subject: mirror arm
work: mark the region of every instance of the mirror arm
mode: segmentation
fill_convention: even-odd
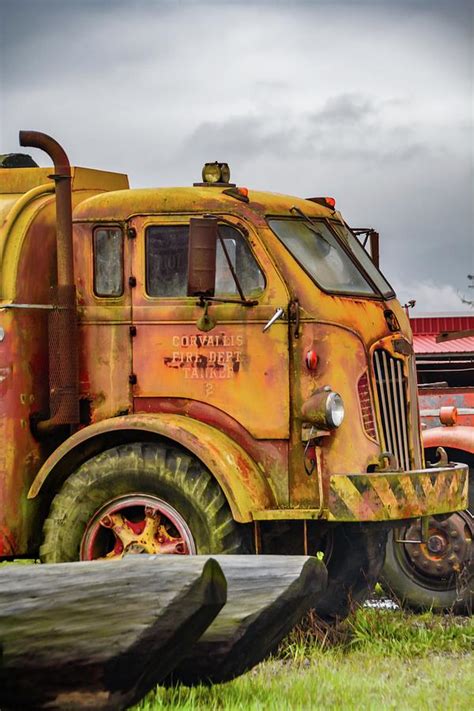
[[[207,302],[228,303],[239,304],[248,307],[256,306],[260,303],[257,300],[239,299],[234,299],[222,297],[212,297],[201,295],[197,305],[204,308]]]

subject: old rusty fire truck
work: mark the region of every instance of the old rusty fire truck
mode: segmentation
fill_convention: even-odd
[[[193,187],[130,190],[126,175],[72,167],[59,143],[40,132],[20,132],[20,145],[43,149],[54,162],[54,171],[38,167],[28,155],[5,155],[0,175],[0,557],[39,556],[45,562],[115,558],[130,553],[317,553],[326,560],[330,582],[316,609],[327,618],[346,614],[351,602],[362,599],[381,571],[388,528],[421,517],[420,540],[424,540],[428,515],[441,515],[467,507],[468,468],[441,455],[435,467],[424,467],[411,330],[392,289],[344,221],[331,198],[299,198],[255,191],[230,183],[227,164],[209,163]]]

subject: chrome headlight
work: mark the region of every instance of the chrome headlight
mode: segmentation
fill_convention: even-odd
[[[342,424],[345,413],[342,397],[337,392],[330,392],[327,396],[325,407],[325,415],[328,427],[332,429],[338,428]]]
[[[329,385],[315,391],[307,401],[302,405],[302,414],[304,420],[315,425],[320,429],[330,430],[338,428],[342,424],[344,417],[344,407],[342,397],[337,393],[331,390]]]

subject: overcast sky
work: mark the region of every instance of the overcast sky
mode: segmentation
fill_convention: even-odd
[[[229,161],[233,180],[245,186],[303,196],[333,195],[348,222],[354,227],[371,226],[381,231],[382,267],[403,300],[417,299],[417,312],[466,311],[458,295],[474,298],[466,275],[474,273],[473,152],[473,0],[411,0],[282,2],[125,0],[0,0],[0,153],[18,151],[18,129],[41,130],[54,136],[66,149],[73,164],[128,172],[132,186],[188,185],[199,179],[203,161]],[[42,153],[31,151],[39,163],[46,164]]]

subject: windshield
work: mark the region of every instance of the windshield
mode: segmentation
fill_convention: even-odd
[[[319,286],[328,291],[356,295],[373,296],[376,292],[371,284],[343,248],[324,222],[318,222],[314,221],[314,225],[300,219],[292,218],[288,219],[274,218],[267,220],[270,227],[300,264],[309,274]]]
[[[353,254],[357,261],[361,263],[363,268],[369,277],[374,283],[378,290],[386,297],[390,297],[394,296],[394,291],[385,278],[375,265],[367,252],[354,234],[343,223],[337,222],[331,222],[332,226],[344,241]]]

